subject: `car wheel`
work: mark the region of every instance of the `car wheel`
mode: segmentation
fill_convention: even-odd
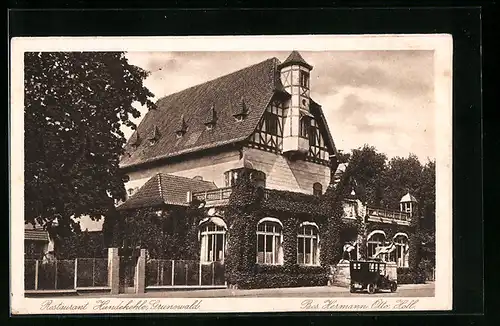
[[[357,290],[353,287],[355,286],[350,286],[350,293],[355,293],[356,291]]]
[[[390,291],[393,292],[395,292],[397,289],[397,283],[395,282],[393,282],[390,287]]]
[[[369,284],[368,283],[367,288],[368,293],[372,294],[375,293],[375,285],[373,284]]]

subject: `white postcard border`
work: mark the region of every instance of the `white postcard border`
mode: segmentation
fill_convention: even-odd
[[[10,163],[10,252],[10,285],[11,313],[16,314],[64,314],[160,312],[164,313],[247,312],[335,311],[399,311],[452,310],[452,92],[452,36],[446,34],[380,35],[229,36],[151,37],[37,37],[13,38],[11,42]],[[43,309],[46,298],[24,298],[24,276],[24,236],[24,136],[23,105],[24,101],[23,54],[30,51],[220,51],[291,51],[290,44],[301,44],[300,51],[395,50],[435,50],[434,60],[436,116],[436,173],[436,267],[435,296],[423,298],[380,297],[372,298],[361,297],[315,298],[232,298],[124,298],[107,296],[100,299],[59,297],[49,298],[55,304],[60,303],[69,309]],[[99,310],[99,300],[109,300],[108,306],[116,306],[116,309]],[[303,300],[313,300],[317,308],[303,309]],[[417,302],[410,307],[398,306],[402,299]],[[77,306],[87,303],[86,309],[71,309],[70,305]],[[134,301],[127,309],[122,306],[130,300]],[[157,300],[161,306],[154,309],[153,300]],[[188,305],[182,309],[175,305]],[[331,300],[330,305],[324,300]],[[137,308],[129,308],[135,304]]]

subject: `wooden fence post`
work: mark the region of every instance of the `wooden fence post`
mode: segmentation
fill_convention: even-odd
[[[94,288],[95,284],[95,258],[93,258],[92,273],[92,285]]]
[[[171,284],[173,287],[174,283],[174,275],[175,261],[173,260],[171,260],[172,264],[171,273]]]
[[[39,260],[35,260],[35,290],[38,290],[38,282],[39,266]]]
[[[57,265],[58,267],[57,262],[57,258],[55,261],[55,282],[54,286],[55,285],[54,289],[57,290]]]
[[[201,287],[202,283],[202,265],[201,260],[199,263],[198,261],[199,267],[199,284]]]
[[[158,260],[158,265],[159,267],[161,262],[160,280],[159,284],[157,285],[164,285],[164,261],[162,260]]]
[[[160,261],[156,261],[157,263],[157,284],[155,285],[159,286],[160,284]]]
[[[215,262],[212,262],[212,285],[215,285]]]
[[[74,288],[76,291],[77,287],[77,276],[78,262],[78,258],[75,258],[74,271]]]

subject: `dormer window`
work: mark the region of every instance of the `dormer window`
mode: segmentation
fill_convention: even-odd
[[[178,126],[176,132],[177,138],[180,138],[186,133],[187,129],[187,125],[184,118],[184,115],[181,115],[181,118]]]
[[[148,139],[150,143],[150,145],[153,145],[157,143],[160,137],[160,134],[157,126],[155,125],[151,134],[149,138]]]
[[[236,121],[240,122],[243,121],[248,114],[248,109],[244,98],[242,96],[241,100],[237,106],[233,107],[233,115]]]
[[[130,142],[130,144],[134,150],[135,149],[138,147],[139,143],[139,136],[137,130],[132,136]]]
[[[205,121],[205,125],[207,130],[211,130],[213,129],[215,125],[217,120],[217,116],[214,105],[212,105],[208,113],[207,117]]]

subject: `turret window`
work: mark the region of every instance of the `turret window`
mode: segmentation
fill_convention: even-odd
[[[299,132],[299,136],[303,138],[309,138],[310,124],[310,118],[306,116],[302,116],[300,120]]]
[[[300,86],[305,88],[309,88],[309,82],[310,76],[308,72],[301,70],[300,71]]]

